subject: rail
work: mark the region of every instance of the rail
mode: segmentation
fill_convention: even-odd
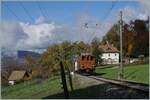
[[[149,85],[147,84],[134,82],[132,81],[123,80],[111,79],[98,76],[87,75],[86,77],[94,79],[99,81],[103,81],[103,82],[115,85],[122,87],[131,89],[136,90],[140,92],[145,93],[147,95],[149,95]],[[80,74],[80,75],[85,76],[85,75]]]

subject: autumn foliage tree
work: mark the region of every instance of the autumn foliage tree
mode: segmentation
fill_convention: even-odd
[[[100,41],[99,39],[95,37],[92,41],[91,43],[91,47],[92,51],[91,49],[93,55],[94,55],[96,59],[96,63],[98,66],[99,62],[100,64],[102,60],[101,59],[101,54],[102,52],[100,48],[99,49]]]
[[[73,55],[80,55],[80,53],[85,51],[86,48],[88,48],[88,45],[85,43],[81,41],[82,42],[75,42],[71,43],[70,41],[64,41],[64,42],[57,44],[53,44],[48,47],[46,51],[46,52],[43,53],[39,61],[39,65],[41,70],[41,74],[45,73],[44,74],[45,76],[43,77],[47,77],[54,74],[59,72],[60,70],[59,71],[60,66],[59,65],[59,61],[63,61],[68,68],[69,66],[69,69],[74,69],[72,68],[73,66],[72,59]]]
[[[124,21],[122,40],[123,38],[123,56],[126,57],[138,57],[140,55],[148,56],[149,54],[149,32],[148,27],[149,21],[147,20],[137,20],[139,19],[132,21],[129,23],[125,23]],[[119,36],[119,27],[116,23],[115,25],[113,25],[111,29],[108,32],[103,38],[102,42],[110,41],[108,42],[115,45],[114,46],[118,48],[119,51],[119,43],[120,45]]]

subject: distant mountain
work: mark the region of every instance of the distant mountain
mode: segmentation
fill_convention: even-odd
[[[41,54],[37,52],[32,50],[33,51],[29,50],[11,50],[5,49],[1,49],[1,57],[2,59],[7,57],[8,58],[21,59],[27,57],[25,56],[30,56],[34,58],[40,57]]]
[[[41,54],[31,51],[19,50],[17,52],[17,58],[22,59],[23,59],[27,56],[32,56],[30,57],[36,58],[40,57]]]
[[[17,51],[15,50],[11,50],[3,48],[1,50],[1,58],[6,57],[12,57],[16,58],[17,56]]]
[[[1,52],[1,66],[2,70],[4,67],[8,67],[8,64],[13,64],[11,65],[16,64],[17,60],[17,54],[16,56],[17,52],[14,50],[10,50],[3,48],[2,47],[0,54]]]
[[[1,49],[1,62],[2,68],[6,67],[10,64],[17,64],[21,65],[25,63],[24,62],[26,56],[30,56],[35,59],[39,58],[41,54],[38,53],[33,51],[21,50],[15,50]]]
[[[41,54],[47,50],[45,49],[29,49],[31,50],[27,50],[29,51]]]

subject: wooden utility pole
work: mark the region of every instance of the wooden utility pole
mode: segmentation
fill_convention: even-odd
[[[122,33],[123,29],[122,31],[123,26],[122,15],[122,11],[120,11],[120,24],[119,22],[120,26],[120,65],[119,72],[118,79],[123,79],[123,65],[122,52]]]
[[[69,94],[67,86],[66,77],[64,67],[62,61],[60,61],[61,75],[62,83],[64,91],[65,98],[68,99],[69,99]]]
[[[148,33],[149,31],[149,15],[148,17]]]
[[[71,90],[73,91],[73,88],[72,77],[70,73],[71,72],[68,66],[67,67],[67,63],[66,66],[68,74],[68,78]]]

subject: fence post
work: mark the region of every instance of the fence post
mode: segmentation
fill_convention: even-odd
[[[60,61],[60,65],[61,73],[61,78],[64,91],[65,98],[68,99],[69,99],[69,94],[66,81],[66,77],[64,67],[62,61]]]

